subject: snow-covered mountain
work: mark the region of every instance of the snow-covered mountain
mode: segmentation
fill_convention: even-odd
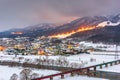
[[[0,37],[11,37],[24,36],[33,37],[40,36],[48,34],[51,30],[55,29],[56,27],[60,25],[60,24],[46,23],[42,23],[40,24],[35,25],[31,26],[28,26],[24,28],[16,28],[8,30],[9,31],[0,32]],[[15,34],[11,34],[14,33],[18,33],[16,32],[21,32],[22,34],[21,35]]]
[[[101,42],[104,39],[111,41],[113,41],[113,39],[118,39],[119,41],[118,35],[120,35],[120,14],[116,14],[118,15],[104,16],[92,16],[92,17],[90,16],[79,18],[69,23],[63,24],[62,25],[47,23],[39,24],[31,26],[25,27],[27,28],[19,29],[13,29],[3,32],[0,33],[0,37],[15,37],[19,35],[11,34],[11,32],[15,32],[18,31],[24,33],[19,36],[25,36],[34,37],[41,36],[46,35],[44,36],[59,35],[59,37],[62,33],[62,37],[67,34],[68,36],[65,37],[80,37],[81,39],[88,40],[94,40],[98,41],[98,38]],[[72,35],[71,33],[72,31]]]
[[[38,28],[45,29],[52,29],[58,27],[56,26],[60,26],[59,25],[51,23],[42,23],[40,24],[39,24],[31,26],[25,27],[24,30],[26,29],[26,30]]]
[[[115,14],[115,15],[108,16],[108,18],[111,22],[115,23],[120,21],[120,12],[119,14]]]
[[[120,36],[119,38],[120,32],[120,22],[113,23],[109,21],[104,21],[106,22],[99,23],[95,29],[90,30],[82,32],[79,32],[72,35],[69,37],[79,37],[83,40],[85,40],[97,42],[113,43],[119,43],[120,41]]]

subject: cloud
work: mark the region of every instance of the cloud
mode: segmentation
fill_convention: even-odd
[[[120,0],[0,0],[0,26],[1,30],[3,30],[14,27],[23,27],[29,25],[46,22],[50,22],[54,23],[59,22],[68,22],[77,18],[84,16],[105,15],[109,15],[119,13],[120,9],[120,4],[119,6]]]
[[[54,5],[51,6],[56,10],[58,10],[58,12],[60,12],[64,14],[72,16],[77,16],[75,15],[79,16],[98,15],[103,15],[112,14],[118,11],[119,11],[120,7],[120,4],[119,6],[120,1],[118,0],[58,0],[60,1],[56,0],[57,1],[53,0],[56,2],[52,2],[50,3]]]

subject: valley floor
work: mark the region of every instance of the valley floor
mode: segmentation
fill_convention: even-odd
[[[84,63],[84,66],[81,67],[84,67],[90,66],[94,65],[107,62],[116,60],[114,55],[110,56],[110,55],[95,55],[97,54],[101,54],[102,52],[93,52],[90,54],[79,54],[77,55],[63,56],[71,63],[81,64]],[[41,56],[29,55],[25,56],[19,55],[16,57],[13,55],[6,55],[2,54],[5,52],[0,52],[0,61],[19,61],[18,59],[19,57],[23,57],[23,60],[21,60],[21,63],[25,62],[26,59],[30,59],[30,63],[35,63],[35,59],[37,59],[41,57],[41,58],[45,58],[47,56]],[[9,80],[11,75],[14,73],[19,74],[21,72],[22,68],[20,67],[12,67],[4,66],[0,66],[0,80]],[[109,79],[95,78],[84,76],[79,76],[69,77],[67,75],[65,79],[61,79],[64,80],[107,80]],[[57,73],[59,73],[59,71],[50,70],[36,69],[32,69],[32,71],[38,73],[40,75],[45,75],[43,76]],[[115,65],[117,66],[107,67],[109,68],[97,69],[98,70],[103,71],[116,72],[120,73],[120,68],[119,70],[120,65]],[[56,60],[62,56],[50,56],[47,58],[51,59]],[[60,78],[56,77],[55,80],[61,80]],[[103,53],[105,54],[105,53],[108,54],[109,52],[105,52]],[[110,52],[111,53],[109,54],[114,54],[114,52]],[[79,64],[78,67],[76,68],[79,68]],[[93,59],[93,61],[90,60]]]

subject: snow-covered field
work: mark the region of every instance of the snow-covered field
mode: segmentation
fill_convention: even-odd
[[[82,44],[87,47],[92,47],[96,49],[104,50],[109,51],[116,51],[116,45],[114,44],[110,45],[112,44],[108,44],[98,43],[89,42],[83,41],[79,43]],[[118,45],[117,48],[118,51],[120,51],[120,45]]]
[[[77,68],[90,66],[102,63],[116,60],[115,57],[116,56],[102,55],[93,55],[97,53],[97,54],[101,54],[103,52],[93,52],[90,54],[82,54],[67,56],[47,56],[48,61],[53,60],[55,61],[59,59],[62,60],[64,57],[66,61],[67,60],[69,64],[68,67],[70,67]],[[36,63],[36,59],[46,59],[46,56],[42,56],[32,55],[22,56],[24,55],[19,55],[16,57],[13,55],[4,55],[3,52],[0,52],[0,61],[14,61],[22,63],[25,62],[32,63]],[[60,66],[62,65],[53,64],[56,66]],[[75,67],[71,65],[74,65],[72,64],[77,65]],[[102,54],[107,54],[108,52],[105,53],[105,52]],[[114,52],[112,53],[111,51],[111,54],[114,54]],[[54,65],[50,63],[49,65]],[[22,58],[21,60],[19,59]]]
[[[12,75],[12,74],[16,73],[18,76],[19,74],[23,69],[22,67],[12,67],[4,66],[0,66],[0,80],[9,80]],[[36,69],[31,69],[33,73],[38,73],[40,75],[44,75],[44,76],[52,74],[59,73],[59,71],[50,70]]]
[[[116,56],[102,55],[95,55],[93,54],[100,53],[102,52],[92,52],[92,54],[82,54],[67,56],[62,56],[63,57],[71,64],[75,63],[73,67],[75,67],[80,68],[80,64],[84,65],[82,67],[92,66],[93,65],[100,64],[100,63],[112,61],[116,60],[115,57]],[[2,53],[4,52],[0,52],[0,61],[15,61],[19,62],[19,58],[22,57],[22,60],[20,60],[21,63],[26,62],[27,58],[28,59],[30,60],[27,62],[34,63],[35,63],[35,60],[41,58],[46,58],[46,56],[29,55],[24,56],[22,55],[18,55],[15,59],[15,56],[13,55],[6,55]],[[13,68],[5,66],[0,66],[0,80],[9,80],[10,76],[14,73],[20,74],[19,73],[21,72],[22,68],[20,67],[15,67]],[[79,79],[84,80],[108,80],[106,79],[95,78],[83,76],[76,76],[74,77],[66,77],[65,79],[61,79],[64,80],[81,80]],[[58,71],[48,70],[44,70],[32,69],[34,73],[35,72],[39,74],[43,74],[44,76],[47,75],[58,73]],[[111,67],[100,69],[104,71],[116,72],[120,72],[120,71],[119,69],[120,65],[116,66],[117,67],[113,66]],[[48,56],[47,58],[51,60],[52,58],[52,60],[56,60],[60,58],[61,56]],[[59,76],[59,78],[54,79],[56,80],[61,80]],[[111,52],[111,54],[114,54],[114,52]],[[104,52],[104,54],[106,53],[108,52]],[[93,59],[93,61],[90,60]],[[60,66],[59,64],[58,66]]]
[[[94,55],[90,54],[92,55],[88,54],[78,54],[80,55],[75,55],[68,57],[68,61],[69,60],[72,62],[80,63],[80,60],[84,61],[82,62],[87,62],[87,64],[85,64],[85,67],[94,65],[99,64],[105,62],[107,62],[115,60],[114,56],[100,55]],[[89,60],[92,59],[91,58],[96,60],[92,62]]]
[[[116,53],[116,52],[104,52],[106,51],[102,52],[99,51],[95,52],[91,52],[91,54],[95,54],[102,55],[111,55],[109,56],[113,55],[113,57]],[[117,52],[118,55],[120,56],[120,52]]]

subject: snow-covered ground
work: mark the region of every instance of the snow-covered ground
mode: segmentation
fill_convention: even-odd
[[[92,54],[81,54],[68,56],[64,56],[69,62],[70,63],[84,64],[83,68],[84,67],[85,67],[98,64],[105,62],[107,62],[115,60],[115,56],[103,55],[95,55],[93,54],[97,52],[93,52]],[[16,59],[14,55],[4,55],[3,52],[0,52],[0,60],[2,61],[6,60],[4,61],[19,61],[18,57],[19,58],[21,57],[24,59],[20,61],[23,62],[25,62],[26,59],[30,59],[30,62],[33,63],[35,62],[35,59],[39,59],[41,56],[41,58],[45,58],[45,56],[28,55],[26,56],[21,55],[17,56],[17,57]],[[15,67],[13,68],[5,66],[0,66],[0,80],[9,80],[10,76],[14,73],[20,74],[19,73],[21,72],[22,68],[20,67]],[[64,78],[66,79],[61,79],[64,80],[81,80],[79,79],[84,80],[106,80],[108,79],[93,78],[91,77],[81,76],[69,77],[71,76]],[[47,75],[58,73],[58,71],[48,70],[43,70],[33,69],[33,72],[35,72],[39,74],[43,74],[44,76]],[[115,69],[115,72],[120,71],[119,69],[120,65],[119,65],[115,67],[114,66],[112,67],[104,68],[101,70],[106,71],[108,71],[106,70],[113,72]],[[56,60],[62,56],[48,56],[48,59],[51,59]],[[60,78],[61,77],[54,79],[56,80],[61,80]],[[91,58],[94,59],[91,63]],[[79,68],[79,65],[75,65],[78,66]],[[112,51],[111,54],[113,54]],[[100,51],[99,53],[101,53]]]
[[[81,44],[87,47],[92,47],[96,49],[104,50],[109,51],[116,51],[116,45],[114,44],[110,45],[112,44],[108,44],[98,43],[89,42],[83,41],[78,44]],[[120,45],[117,45],[117,50],[120,51]]]
[[[80,54],[78,55],[69,56],[68,59],[68,60],[72,62],[80,63],[80,60],[84,61],[82,62],[87,62],[87,64],[85,64],[85,67],[94,65],[99,64],[105,62],[107,62],[115,60],[114,57],[114,56],[100,55],[94,55],[90,54],[92,55],[88,54]],[[92,59],[91,58],[96,60],[92,62],[89,60]]]
[[[118,65],[110,66],[106,68],[101,69],[97,69],[100,71],[104,71],[111,72],[120,73],[120,64]]]
[[[89,52],[92,54],[105,55],[113,55],[113,57],[116,53],[116,52],[104,52],[106,51],[102,52],[98,51],[96,52]],[[120,56],[120,52],[117,52],[118,55]]]
[[[71,67],[75,68],[73,67],[77,68],[90,66],[98,64],[105,62],[114,61],[115,59],[116,61],[115,56],[103,55],[93,55],[97,52],[93,52],[92,54],[82,54],[67,56],[48,56],[47,59],[54,60],[62,59],[60,60],[64,59],[60,57],[64,57],[69,63],[69,66],[67,67]],[[42,59],[46,58],[46,56],[42,56],[32,55],[22,56],[24,55],[18,55],[15,59],[15,56],[13,55],[4,55],[3,52],[0,52],[0,61],[15,61],[19,62],[19,59],[21,56],[22,58],[20,61],[21,63],[26,62],[26,60],[29,59],[29,62],[28,60],[27,62],[32,63],[36,63],[36,59],[38,59],[42,58],[40,59],[44,58]],[[62,65],[58,65],[54,64],[54,65],[56,66],[60,66]],[[77,66],[72,66],[73,64]],[[111,52],[111,54],[115,54],[113,53]],[[53,65],[53,64],[50,64],[48,65]],[[100,52],[99,52],[100,54],[102,53]],[[105,54],[108,52],[104,53]],[[93,59],[92,61],[90,60]]]
[[[9,80],[12,74],[15,73],[18,75],[19,75],[19,74],[23,68],[19,67],[12,67],[4,66],[0,66],[0,80]],[[84,76],[77,76],[77,75],[73,77],[69,76],[71,75],[66,75],[64,79],[61,79],[59,75],[59,77],[55,77],[54,80],[107,80],[109,79],[96,78]],[[58,73],[60,72],[56,71],[50,70],[45,70],[39,69],[41,70],[36,69],[32,69],[32,72],[38,73],[39,75],[43,74],[44,76],[47,75]],[[46,79],[44,80],[48,80],[50,79]],[[19,80],[19,79],[18,78],[18,80]]]
[[[0,66],[0,80],[9,80],[12,75],[12,74],[16,73],[18,76],[19,74],[23,69],[22,67],[12,67],[4,66]],[[32,72],[37,73],[40,75],[44,75],[44,76],[53,74],[58,73],[60,72],[58,71],[50,70],[36,69],[32,69],[31,68]]]

